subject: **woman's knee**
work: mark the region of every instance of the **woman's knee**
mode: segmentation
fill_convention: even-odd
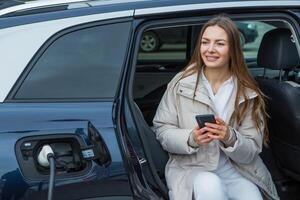
[[[228,193],[230,198],[234,199],[253,200],[261,200],[263,199],[261,193],[256,185],[250,181],[244,178],[241,178],[229,186],[228,187]],[[240,193],[244,194],[242,199],[240,195]]]
[[[227,199],[226,194],[225,187],[222,183],[221,179],[215,174],[211,172],[200,172],[194,179],[193,186],[195,199],[198,200],[202,199],[209,200],[211,199],[216,200],[220,199],[221,200]]]

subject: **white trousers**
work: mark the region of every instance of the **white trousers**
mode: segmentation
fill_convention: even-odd
[[[195,178],[193,186],[195,200],[263,200],[260,192],[257,186],[253,183],[244,177],[237,171],[234,168],[227,160],[226,162],[219,166],[217,170],[211,172],[205,171],[199,172]]]

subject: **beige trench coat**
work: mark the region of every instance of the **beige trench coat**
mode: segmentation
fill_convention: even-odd
[[[207,145],[201,145],[195,148],[188,145],[188,140],[191,133],[196,124],[195,115],[200,114],[216,114],[214,106],[209,97],[208,92],[202,83],[201,77],[195,96],[195,100],[193,101],[194,90],[196,82],[196,74],[186,77],[178,82],[181,76],[179,72],[168,85],[168,87],[160,103],[153,121],[155,133],[163,148],[169,152],[170,157],[166,166],[165,173],[167,183],[169,190],[169,196],[171,200],[191,200],[193,196],[193,191],[192,187],[193,181],[193,177],[201,170],[214,170],[217,168],[220,152],[221,150],[228,156],[231,163],[242,175],[258,185],[261,191],[266,199],[279,199],[277,192],[269,172],[259,156],[262,149],[263,139],[262,133],[258,133],[251,118],[251,111],[250,109],[245,118],[240,125],[234,124],[230,124],[230,130],[235,132],[237,138],[233,146],[225,148],[223,144],[217,140],[213,141]],[[234,90],[234,94],[231,101],[228,115],[225,120],[228,124],[234,110],[234,105],[236,90]],[[251,100],[257,96],[255,92],[248,90],[247,95]],[[239,104],[243,103],[244,99],[240,98]]]

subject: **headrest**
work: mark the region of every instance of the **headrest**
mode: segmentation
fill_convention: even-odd
[[[295,41],[289,29],[281,28],[271,30],[264,35],[261,42],[259,49],[257,58],[257,62],[258,66],[262,67],[276,70],[281,69],[287,69],[295,67],[299,64],[299,57],[298,52],[296,48]]]

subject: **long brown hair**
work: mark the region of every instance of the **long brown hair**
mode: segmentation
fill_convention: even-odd
[[[224,15],[218,15],[205,23],[199,35],[195,49],[191,59],[187,66],[184,69],[181,79],[195,73],[197,74],[196,86],[194,91],[194,95],[199,84],[199,76],[203,66],[205,65],[202,59],[200,50],[201,46],[201,41],[203,34],[207,27],[214,26],[218,26],[224,30],[228,36],[230,60],[229,61],[229,69],[231,73],[237,80],[237,94],[235,98],[235,110],[233,114],[233,119],[236,123],[240,124],[244,118],[247,112],[250,108],[250,101],[246,94],[247,87],[248,88],[256,92],[257,96],[254,100],[252,110],[252,118],[254,122],[255,126],[257,130],[261,130],[263,128],[264,136],[264,143],[267,144],[268,140],[267,117],[265,105],[265,96],[259,88],[256,82],[249,72],[245,62],[241,45],[239,32],[236,26],[232,20],[228,17]],[[246,100],[241,104],[239,106],[239,100],[241,96]],[[264,127],[262,127],[262,119],[264,123]]]

